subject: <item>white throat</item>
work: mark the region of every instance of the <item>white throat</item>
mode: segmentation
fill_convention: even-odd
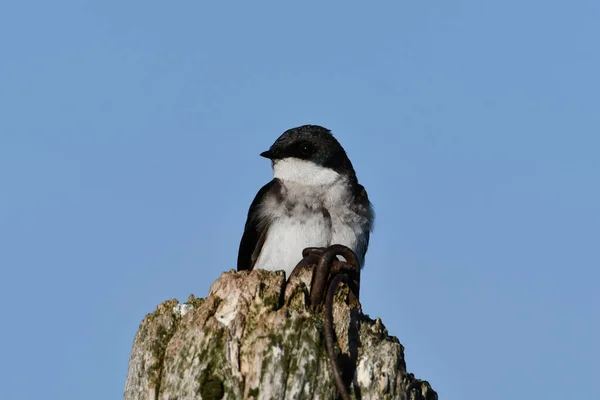
[[[298,183],[311,186],[330,185],[336,182],[341,178],[340,174],[329,168],[320,166],[310,161],[290,157],[285,159],[275,160],[273,164],[274,177],[284,181]]]

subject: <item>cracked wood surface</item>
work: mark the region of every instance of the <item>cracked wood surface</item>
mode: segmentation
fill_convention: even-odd
[[[306,271],[287,282],[283,272],[256,271],[224,272],[213,284],[206,299],[191,298],[184,304],[172,299],[159,305],[155,311],[144,318],[134,340],[125,388],[124,400],[306,399],[337,399],[337,394],[324,344],[322,315],[314,313],[309,306],[310,271]],[[334,321],[341,362],[356,356],[356,368],[347,375],[353,398],[364,399],[436,400],[437,395],[426,381],[417,379],[406,371],[403,348],[396,337],[390,336],[380,319],[372,320],[358,309],[348,307],[347,288],[341,288],[335,298]]]

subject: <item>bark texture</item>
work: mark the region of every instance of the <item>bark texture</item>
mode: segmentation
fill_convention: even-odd
[[[313,312],[308,303],[310,271],[305,271],[286,282],[283,272],[256,271],[226,272],[211,286],[209,296],[205,299],[190,297],[185,304],[172,299],[159,305],[155,311],[144,318],[134,340],[125,388],[124,400],[306,399],[337,399],[337,394],[324,342],[322,314]],[[353,398],[364,399],[436,400],[437,396],[428,383],[406,372],[403,348],[396,337],[390,336],[380,319],[373,320],[348,304],[348,290],[342,286],[335,297],[334,321],[340,353],[339,362],[345,366]]]

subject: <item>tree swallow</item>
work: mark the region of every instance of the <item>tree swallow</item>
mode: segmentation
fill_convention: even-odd
[[[359,184],[353,167],[344,149],[327,128],[314,125],[305,125],[285,131],[269,149],[259,155],[272,160],[274,179],[261,188],[250,206],[238,254],[238,271],[256,269],[285,270],[287,278],[302,257],[302,249],[309,247],[325,247],[335,244],[345,245],[355,252],[362,268],[374,220],[374,213],[364,188]]]

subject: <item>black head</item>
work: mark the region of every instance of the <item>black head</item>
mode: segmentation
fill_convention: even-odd
[[[354,169],[343,148],[328,129],[315,125],[304,125],[299,127],[287,130],[280,136],[268,150],[259,155],[270,159],[274,161],[290,157],[296,158],[309,161],[321,166],[332,169],[339,173],[354,175]]]

